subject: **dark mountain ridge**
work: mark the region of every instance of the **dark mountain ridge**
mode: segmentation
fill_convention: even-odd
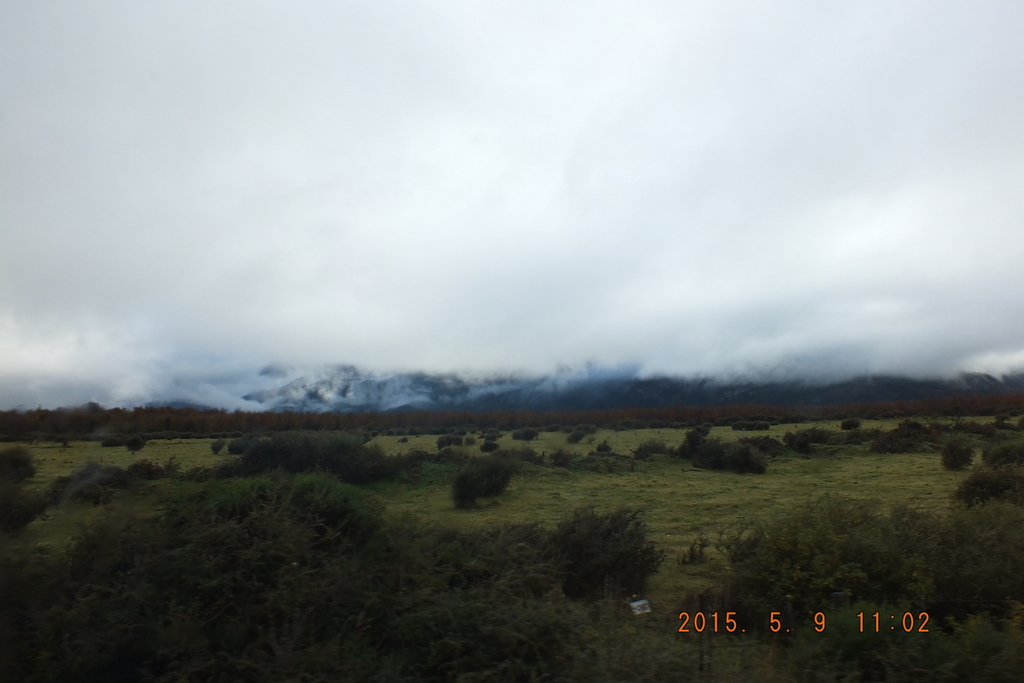
[[[243,396],[271,411],[324,412],[396,412],[416,410],[465,411],[477,412],[519,410],[536,411],[567,411],[684,406],[704,407],[747,404],[773,406],[811,406],[923,400],[961,396],[970,397],[1024,393],[1024,372],[998,378],[985,374],[969,373],[953,378],[919,379],[887,375],[865,376],[827,383],[803,381],[724,381],[707,378],[697,378],[559,375],[536,378],[505,378],[473,380],[454,375],[434,375],[425,373],[365,374],[347,365],[325,371],[316,377],[300,377],[280,387]]]

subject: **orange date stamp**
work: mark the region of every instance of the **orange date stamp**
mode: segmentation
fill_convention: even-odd
[[[908,611],[900,615],[895,613],[886,615],[876,611],[872,614],[858,613],[855,617],[858,621],[859,631],[879,633],[887,631],[894,631],[928,633],[929,614],[923,611],[916,613]],[[696,612],[682,611],[678,617],[680,624],[678,632],[683,634],[698,633],[747,633],[746,626],[738,621],[736,612]],[[798,625],[785,623],[781,611],[769,613],[766,625],[768,630],[773,633],[788,633]],[[820,634],[826,630],[828,618],[825,613],[818,611],[813,616],[813,629]]]

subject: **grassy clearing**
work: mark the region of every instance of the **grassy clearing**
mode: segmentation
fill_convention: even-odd
[[[382,498],[392,519],[407,515],[418,519],[469,530],[507,522],[540,522],[549,526],[583,504],[609,510],[621,505],[643,508],[654,537],[669,557],[650,586],[651,602],[671,608],[685,595],[714,585],[723,570],[723,559],[710,547],[706,563],[685,565],[676,562],[698,533],[714,539],[719,532],[771,515],[825,493],[840,493],[859,499],[876,500],[881,507],[908,501],[924,509],[946,509],[949,495],[967,474],[943,470],[938,453],[872,454],[865,444],[854,446],[824,446],[816,456],[785,456],[772,460],[765,475],[745,475],[696,469],[687,461],[658,455],[635,464],[635,471],[611,474],[526,466],[502,498],[484,502],[478,510],[455,510],[450,489],[454,468],[444,465],[427,465],[416,483],[383,482],[370,487]],[[135,456],[123,447],[102,448],[97,442],[72,442],[67,448],[56,444],[31,445],[39,471],[30,484],[38,489],[92,461],[125,467],[140,457],[160,462],[173,458],[182,468],[221,463],[232,456],[212,454],[209,440],[151,441]],[[542,432],[535,441],[514,441],[506,431],[497,442],[503,448],[529,447],[548,452],[561,448],[583,456],[605,439],[616,453],[627,454],[647,439],[661,439],[674,449],[683,439],[685,430],[649,429],[616,432],[602,429],[575,444],[568,444],[565,432]],[[57,546],[74,535],[80,525],[104,515],[103,509],[69,503],[32,523],[22,534],[22,542]],[[709,435],[730,442],[746,436],[767,435],[781,439],[785,432],[813,426],[839,430],[839,423],[777,424],[768,431],[740,432],[727,427],[714,427]],[[417,448],[435,452],[437,435],[401,437],[380,435],[372,440],[391,455]],[[155,511],[162,482],[153,482],[131,497],[141,513]],[[865,421],[863,429],[892,429],[898,421]],[[480,454],[478,444],[461,448],[465,453]]]

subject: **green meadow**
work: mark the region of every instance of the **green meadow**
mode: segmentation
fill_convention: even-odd
[[[661,454],[636,463],[632,472],[623,467],[613,473],[525,465],[502,496],[483,500],[477,509],[459,511],[452,503],[451,482],[456,472],[452,465],[427,465],[416,482],[378,482],[367,486],[383,501],[388,517],[411,516],[417,520],[468,529],[506,523],[537,522],[550,525],[580,506],[591,505],[606,511],[622,506],[643,510],[654,540],[668,553],[646,596],[655,604],[670,609],[684,596],[716,585],[723,570],[723,559],[711,546],[704,564],[682,564],[677,560],[700,533],[713,541],[717,535],[789,509],[794,504],[831,493],[874,502],[881,509],[904,502],[928,511],[949,508],[949,496],[966,474],[942,469],[938,453],[872,454],[867,445],[819,446],[811,457],[792,453],[769,460],[767,473],[760,475],[698,469],[687,461]],[[102,447],[96,441],[30,445],[38,471],[30,484],[39,491],[90,462],[126,467],[138,459],[175,463],[183,469],[220,464],[236,456],[212,454],[208,439],[151,441],[135,455],[123,447]],[[644,429],[624,431],[599,430],[573,445],[564,432],[542,432],[531,442],[514,441],[506,431],[497,441],[500,448],[530,447],[541,453],[562,449],[584,456],[605,440],[615,453],[628,454],[646,440],[661,439],[674,449],[684,439],[685,429]],[[71,501],[31,523],[18,538],[21,543],[60,546],[72,539],[82,523],[103,516],[105,508]],[[839,423],[774,424],[769,431],[742,432],[726,427],[712,427],[709,437],[729,442],[748,436],[766,435],[781,439],[784,433],[814,426],[838,430]],[[394,456],[412,449],[436,451],[437,435],[420,435],[405,437],[380,435],[370,440]],[[120,500],[147,514],[159,509],[160,493],[171,482],[160,480],[145,483],[133,494]],[[896,421],[864,421],[863,429],[893,429]],[[453,449],[468,454],[480,454],[478,443]]]
[[[91,441],[24,443],[36,472],[18,486],[48,503],[35,520],[0,537],[0,661],[0,673],[33,680],[309,680],[618,681],[1019,680],[1024,673],[1024,579],[1024,488],[1004,487],[991,495],[1002,500],[966,508],[951,495],[979,470],[1001,479],[1024,467],[945,469],[940,451],[957,438],[980,452],[1002,446],[1007,457],[1024,454],[1022,428],[983,417],[965,423],[864,420],[858,433],[842,430],[839,422],[779,424],[755,432],[712,426],[703,443],[769,437],[777,441],[761,475],[705,468],[676,451],[688,438],[684,429],[584,430],[542,431],[527,442],[489,433],[500,462],[518,462],[505,491],[457,509],[452,484],[474,465],[494,460],[482,451],[485,430],[463,434],[463,445],[439,448],[439,435],[283,433],[213,453],[213,439],[153,439],[136,452]],[[608,582],[614,574],[594,539],[630,545],[631,572],[652,546],[663,559],[643,591],[653,612],[634,616]],[[880,636],[851,630],[865,611],[920,612],[926,595],[939,617],[929,637]],[[745,620],[747,635],[678,633],[680,611],[693,616],[698,605]],[[810,617],[835,590],[850,588],[855,604],[830,610],[828,633],[815,632]],[[622,509],[641,511],[643,538],[622,527],[610,537],[599,530]],[[603,593],[558,543],[572,543],[605,571]],[[102,470],[110,480],[88,495],[68,494],[85,473]],[[322,447],[348,453],[317,474],[308,471]],[[911,433],[908,452],[877,452],[883,437]],[[359,457],[371,467],[402,463],[355,486]],[[794,632],[783,639],[770,632],[769,611],[791,620]],[[788,434],[809,431],[825,441],[803,449]],[[664,442],[664,452],[633,458],[653,441]],[[589,585],[586,594],[572,595],[572,585]]]

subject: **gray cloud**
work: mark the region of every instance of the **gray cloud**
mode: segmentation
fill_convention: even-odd
[[[0,10],[0,405],[57,403],[97,396],[118,403],[191,392],[233,408],[232,372],[249,377],[270,360],[305,367],[341,362],[377,369],[549,372],[562,363],[639,367],[641,373],[843,375],[862,372],[948,374],[963,370],[1005,371],[1024,367],[1024,238],[1024,47],[1018,37],[1024,8],[1014,3],[859,3],[852,7],[783,3],[396,3],[367,3],[3,3]]]

